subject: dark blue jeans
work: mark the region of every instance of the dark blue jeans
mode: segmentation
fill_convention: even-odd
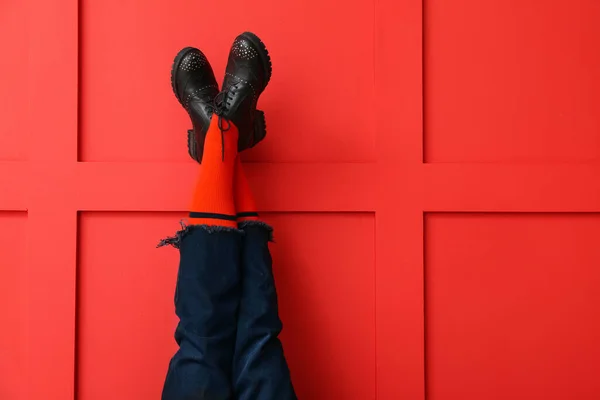
[[[180,348],[170,362],[162,394],[162,400],[226,400],[230,399],[249,400],[283,400],[296,399],[288,368],[278,336],[281,330],[271,259],[268,247],[271,231],[270,227],[259,222],[247,222],[238,230],[199,226],[190,226],[179,232],[176,237],[166,240],[161,244],[171,244],[180,249],[180,263],[175,294],[175,309],[180,320],[174,336]]]

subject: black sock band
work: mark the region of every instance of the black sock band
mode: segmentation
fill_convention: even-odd
[[[258,212],[239,212],[241,213],[237,213],[236,216],[237,218],[252,217],[259,217],[259,216]]]
[[[193,218],[200,219],[202,218],[207,219],[217,219],[230,221],[234,221],[236,220],[236,216],[231,215],[214,213],[198,212],[190,212],[189,214],[189,218]]]

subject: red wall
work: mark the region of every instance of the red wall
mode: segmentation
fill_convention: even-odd
[[[196,167],[187,157],[184,141],[189,122],[170,91],[169,72],[173,56],[184,45],[201,47],[221,77],[231,40],[242,30],[253,30],[263,38],[273,57],[274,76],[259,105],[267,113],[269,132],[265,142],[245,155],[246,166],[259,206],[277,232],[273,250],[284,325],[283,340],[300,399],[388,400],[599,399],[598,364],[600,360],[600,248],[597,244],[600,233],[600,3],[593,0],[541,2],[533,0],[356,0],[342,4],[329,0],[196,2],[192,1],[6,0],[0,7],[0,225],[0,399],[60,400],[158,399],[168,361],[175,348],[172,298],[177,266],[177,251],[153,248],[158,239],[172,233],[185,212]]]

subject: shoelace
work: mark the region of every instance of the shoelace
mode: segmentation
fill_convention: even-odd
[[[224,132],[228,131],[231,127],[231,123],[228,119],[223,116],[228,109],[229,104],[229,95],[235,93],[231,87],[230,88],[222,91],[214,97],[213,103],[211,107],[213,109],[213,113],[218,116],[218,127],[221,133],[222,155],[222,161],[224,161],[225,151],[225,147]],[[224,122],[228,123],[225,127]]]

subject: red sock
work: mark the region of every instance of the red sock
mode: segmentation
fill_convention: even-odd
[[[258,220],[258,214],[256,205],[248,182],[246,177],[239,157],[237,157],[235,162],[234,173],[234,201],[237,214],[237,220],[238,222]]]
[[[201,224],[237,228],[235,207],[233,197],[233,187],[234,167],[237,156],[238,130],[230,121],[224,122],[225,127],[230,126],[227,131],[221,132],[218,126],[218,116],[212,119],[206,135],[202,162],[195,189],[190,210],[190,224],[197,225]]]

